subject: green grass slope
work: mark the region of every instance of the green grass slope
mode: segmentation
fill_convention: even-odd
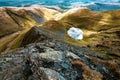
[[[67,31],[71,26],[79,28],[83,30],[84,34],[83,33],[84,37],[83,40],[75,40],[71,38],[66,34],[66,41],[72,43],[74,43],[78,45],[84,45],[84,44],[88,46],[89,47],[94,50],[98,50],[103,51],[101,50],[105,50],[108,52],[104,52],[103,55],[109,54],[110,55],[119,57],[120,55],[120,14],[119,16],[120,10],[115,10],[99,12],[92,11],[88,9],[83,9],[75,8],[77,9],[72,9],[67,11],[60,15],[59,15],[54,19],[57,21],[56,24],[54,24],[59,30],[59,27],[64,27],[66,30]],[[50,23],[51,22],[45,22],[46,25],[49,29],[49,25],[53,24],[53,22]],[[54,29],[55,26],[52,26],[51,29]],[[57,24],[60,23],[62,24]]]

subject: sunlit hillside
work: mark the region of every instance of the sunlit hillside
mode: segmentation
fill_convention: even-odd
[[[1,39],[0,40],[0,52],[6,50],[7,48],[7,50],[15,48],[20,47],[22,38],[24,37],[24,35],[31,27],[39,25],[48,20],[52,19],[55,15],[59,13],[59,12],[54,10],[43,7],[28,7],[24,8],[8,7],[5,8],[1,7],[0,10],[0,17],[1,15],[0,20],[1,20],[0,23],[0,35]]]

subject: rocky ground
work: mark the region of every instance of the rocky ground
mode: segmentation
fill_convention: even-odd
[[[37,43],[33,43],[17,49],[9,51],[3,52],[0,57],[0,80],[120,80],[120,63],[118,60],[106,58],[102,58],[97,55],[92,56],[93,51],[88,49],[87,47],[74,45],[67,43],[62,40],[58,39],[54,39],[54,38],[47,35],[42,31],[42,33],[40,30],[37,32],[40,37],[42,40],[41,42]]]

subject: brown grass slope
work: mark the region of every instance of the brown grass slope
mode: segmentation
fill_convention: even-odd
[[[19,27],[14,21],[7,13],[5,9],[6,8],[0,8],[0,37],[4,36],[11,33],[19,30]]]
[[[53,10],[42,7],[36,8],[32,7],[34,8],[31,7],[27,8],[21,8],[11,7],[7,7],[5,8],[1,7],[0,10],[0,35],[1,37],[7,34],[17,31],[21,30],[27,27],[27,28],[33,26],[37,24],[45,21],[48,20],[53,17],[53,15],[57,14],[59,12],[54,10]]]

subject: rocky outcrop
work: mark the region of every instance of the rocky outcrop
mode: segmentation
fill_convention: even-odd
[[[90,80],[88,79],[97,80],[103,80],[101,79],[110,80],[119,80],[119,73],[116,72],[117,71],[120,69],[119,66],[118,61],[116,61],[114,65],[116,69],[116,70],[114,73],[114,68],[110,68],[111,65],[106,65],[109,64],[108,60],[103,60],[95,57],[90,54],[94,52],[92,51],[87,48],[74,45],[67,43],[61,40],[56,40],[53,38],[43,33],[39,34],[39,35],[43,37],[44,39],[42,42],[30,44],[25,46],[24,47],[9,51],[7,51],[1,54],[1,58],[0,67],[1,68],[0,75],[1,73],[0,79],[4,80],[8,79],[13,80],[21,79],[22,80],[32,80],[30,79],[37,80],[52,80],[50,79],[57,80]]]

